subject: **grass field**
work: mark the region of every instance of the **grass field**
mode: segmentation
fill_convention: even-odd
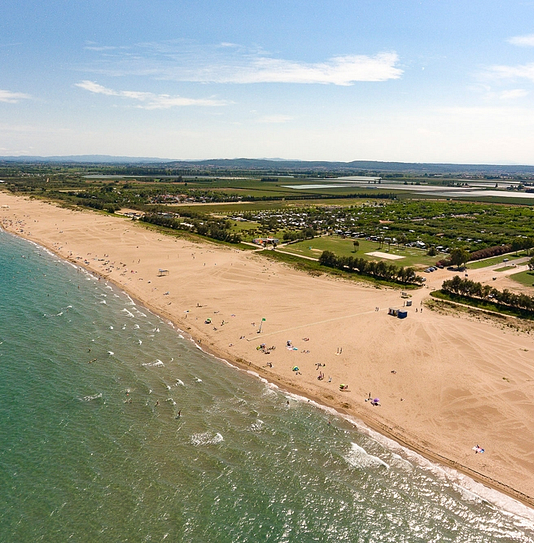
[[[168,206],[178,213],[182,210],[207,213],[226,214],[230,216],[235,213],[250,211],[275,210],[279,209],[283,210],[309,207],[332,206],[351,206],[364,204],[368,205],[376,201],[369,198],[359,199],[349,199],[341,197],[334,199],[313,199],[265,201],[249,202],[214,203],[204,204],[171,204]]]
[[[527,271],[529,270],[510,275],[509,278],[519,283],[524,286],[529,287],[534,286],[534,271]]]
[[[338,236],[325,236],[303,241],[276,249],[279,251],[299,255],[318,258],[323,251],[330,251],[339,256],[353,256],[370,260],[380,260],[374,256],[368,256],[366,253],[378,251],[400,256],[404,258],[393,260],[383,258],[385,261],[393,263],[399,266],[404,266],[427,267],[433,265],[440,257],[428,257],[425,251],[418,249],[383,245],[382,248],[378,242],[367,241],[362,239],[358,239],[359,245],[357,252],[354,252],[353,239],[344,239]]]
[[[506,271],[512,269],[513,269],[516,267],[513,265],[509,265],[498,268],[494,268],[496,269],[493,271],[500,272]]]
[[[517,254],[506,254],[486,259],[476,261],[468,263],[467,266],[468,269],[478,269],[486,267],[503,263],[506,265],[503,259],[507,259],[510,261],[527,255],[525,254]]]

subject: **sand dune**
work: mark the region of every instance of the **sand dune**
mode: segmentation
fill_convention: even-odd
[[[4,228],[42,244],[57,253],[113,281],[162,316],[166,316],[216,354],[262,374],[270,380],[349,413],[408,446],[533,505],[534,499],[534,345],[532,336],[503,325],[456,314],[445,315],[422,306],[431,289],[453,274],[443,269],[428,276],[428,287],[413,292],[408,318],[402,320],[388,316],[387,307],[403,307],[400,290],[373,287],[323,276],[317,278],[263,258],[260,254],[164,236],[126,219],[64,209],[49,204],[0,193],[0,218]],[[380,398],[380,407],[365,401],[369,395]],[[485,449],[485,454],[475,454],[472,448],[476,443]],[[267,354],[257,348],[262,344],[276,348]],[[339,391],[341,382],[349,385],[348,391]],[[167,275],[159,276],[159,269],[169,270]],[[320,371],[325,379],[317,380]]]

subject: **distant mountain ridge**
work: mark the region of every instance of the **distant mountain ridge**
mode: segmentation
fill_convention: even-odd
[[[128,164],[151,163],[163,163],[172,162],[172,159],[165,159],[153,157],[134,157],[120,156],[98,155],[70,155],[66,156],[0,156],[0,162],[46,163],[77,163],[100,164],[111,164],[124,163]]]
[[[218,170],[248,170],[262,172],[280,172],[325,173],[330,171],[340,173],[353,174],[359,172],[388,173],[443,174],[519,175],[524,174],[534,174],[534,165],[507,165],[420,163],[356,160],[350,162],[328,161],[310,161],[275,159],[254,159],[244,158],[197,160],[180,160],[150,157],[136,157],[97,155],[73,155],[71,156],[18,156],[0,157],[0,163],[28,163],[104,164],[154,165],[187,169],[202,168]]]

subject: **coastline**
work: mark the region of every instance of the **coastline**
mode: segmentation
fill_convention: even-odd
[[[351,284],[331,277],[312,277],[257,256],[214,245],[164,237],[125,219],[60,208],[50,204],[0,193],[0,203],[9,206],[0,210],[4,229],[47,248],[59,257],[84,268],[121,288],[132,298],[192,337],[205,351],[244,370],[252,372],[283,389],[362,421],[365,425],[430,460],[454,469],[533,508],[534,504],[532,415],[533,393],[526,377],[532,377],[527,353],[517,360],[517,352],[528,353],[531,337],[491,325],[425,311],[418,322],[412,312],[404,329],[402,321],[388,317],[386,308],[400,303],[400,291]],[[462,359],[475,354],[482,341],[473,348],[468,340],[481,334],[489,343],[487,354],[481,353],[476,368],[463,373]],[[494,416],[499,429],[509,426],[507,435],[496,436],[485,423]],[[332,382],[318,381],[316,363],[325,363],[325,375],[332,373]],[[508,362],[513,368],[485,362],[486,355],[496,351],[500,362]],[[380,408],[365,402],[369,390],[381,398]],[[268,357],[256,347],[260,342],[277,347]],[[485,444],[486,455],[473,455],[474,440]],[[445,337],[450,354],[435,345],[435,339]],[[474,391],[465,390],[464,379],[478,379]],[[505,386],[522,378],[523,383],[512,390],[515,400]],[[414,302],[423,302],[428,293],[424,290],[414,294]],[[477,400],[476,412],[465,413],[465,406]],[[456,434],[460,443],[451,451],[449,440]],[[294,352],[284,348],[288,339],[300,350]],[[217,326],[204,324],[206,317],[224,323]],[[340,381],[351,385],[348,392],[338,390]],[[256,333],[262,318],[267,318],[263,333]],[[524,456],[522,469],[517,471],[517,456]],[[162,261],[170,274],[159,275]],[[303,375],[297,376],[291,368],[298,364]],[[514,376],[495,383],[498,374]],[[455,360],[444,370],[441,366],[452,356]],[[493,373],[489,378],[481,372],[489,368]],[[440,421],[445,431],[440,440]],[[461,374],[458,384],[450,381]],[[516,456],[506,454],[515,447]],[[483,398],[478,391],[489,389]],[[106,269],[103,262],[115,263]],[[175,292],[185,282],[186,289]],[[486,463],[487,458],[499,467]]]

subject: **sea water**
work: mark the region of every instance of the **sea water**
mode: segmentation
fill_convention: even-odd
[[[275,387],[201,351],[195,343],[111,285],[55,257],[42,248],[0,231],[0,542],[8,542],[313,542],[534,542],[533,511],[493,491],[488,499],[483,488],[461,479],[345,419]]]

